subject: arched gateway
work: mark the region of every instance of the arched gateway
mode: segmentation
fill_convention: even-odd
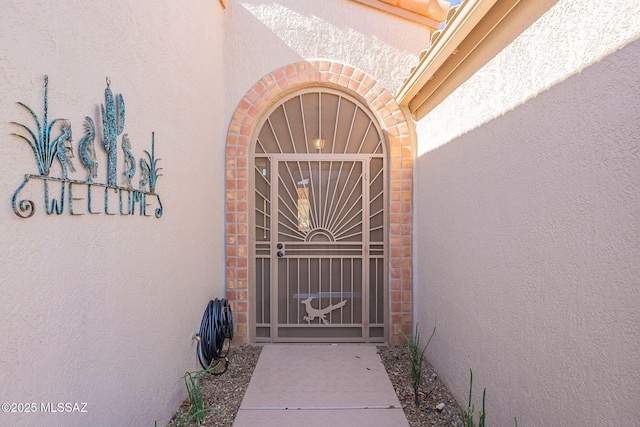
[[[373,79],[351,67],[326,61],[295,63],[267,75],[248,92],[233,117],[227,141],[227,213],[227,297],[234,306],[238,341],[321,341],[400,342],[400,328],[411,333],[412,289],[411,249],[412,147],[408,124],[392,96]]]
[[[328,89],[310,88],[286,97],[271,110],[260,127],[254,146],[253,173],[253,209],[250,214],[255,260],[255,310],[256,338],[278,341],[370,341],[383,340],[387,306],[386,277],[387,182],[385,174],[387,143],[375,120],[360,103],[343,93]]]

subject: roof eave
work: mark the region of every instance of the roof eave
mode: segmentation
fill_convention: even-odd
[[[428,105],[429,97],[447,80],[472,52],[493,30],[520,0],[468,0],[463,2],[456,9],[451,11],[444,28],[432,36],[432,44],[400,88],[397,95],[399,105],[407,107],[414,117],[418,119],[424,116],[434,105]],[[436,72],[442,69],[446,61],[446,69],[435,78]],[[453,60],[448,59],[454,54],[458,57]],[[464,49],[458,49],[464,41]]]

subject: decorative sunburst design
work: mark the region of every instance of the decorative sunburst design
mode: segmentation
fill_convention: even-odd
[[[298,241],[326,241],[335,242],[362,241],[363,225],[363,174],[361,161],[310,161],[288,162],[282,161],[279,165],[279,205],[279,234]]]
[[[281,161],[276,165],[278,202],[279,240],[288,241],[347,242],[362,241],[365,211],[371,211],[370,222],[382,228],[382,201],[383,197],[382,170],[383,141],[374,121],[357,102],[332,91],[324,91],[299,94],[278,105],[270,114],[263,125],[256,142],[256,155],[255,176],[256,196],[255,200],[257,240],[268,240],[270,234],[271,204],[270,197],[271,186],[270,171],[271,163],[265,154],[302,155],[304,159],[293,161]],[[370,178],[370,193],[363,192],[365,176]],[[371,204],[376,204],[375,209],[365,209],[366,196]],[[321,147],[317,142],[318,138],[324,140]]]

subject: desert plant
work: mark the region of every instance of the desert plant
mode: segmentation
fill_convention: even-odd
[[[36,132],[32,131],[29,127],[23,124],[15,122],[10,122],[20,127],[28,133],[28,137],[20,134],[12,133],[12,134],[26,141],[32,149],[40,176],[48,176],[57,152],[59,138],[52,141],[51,134],[54,124],[63,119],[55,119],[50,123],[48,123],[48,76],[44,75],[44,108],[42,122],[31,108],[22,102],[17,103],[27,110],[32,117],[36,125]]]
[[[470,371],[470,383],[469,398],[466,413],[460,405],[460,414],[463,421],[463,427],[475,427],[473,418],[474,416],[475,407],[472,403],[472,392],[473,376],[471,368]],[[479,415],[478,427],[485,427],[485,407],[486,387],[483,392],[482,409]],[[517,421],[516,424],[517,427]]]
[[[175,422],[177,427],[189,425],[193,420],[198,425],[203,423],[205,418],[206,412],[212,411],[216,411],[228,418],[226,414],[218,408],[205,408],[200,383],[201,378],[212,373],[218,366],[222,362],[218,362],[218,364],[213,365],[207,369],[193,372],[187,372],[183,377],[186,386],[189,399],[189,411]]]
[[[183,378],[187,389],[190,405],[189,415],[194,417],[197,424],[200,424],[204,421],[205,413],[203,398],[200,386],[200,379],[204,372],[205,371],[199,371],[195,372],[187,372]]]
[[[149,168],[149,187],[151,193],[155,193],[155,189],[158,177],[163,175],[158,172],[163,169],[157,167],[157,162],[162,159],[155,159],[154,136],[154,132],[152,132],[152,148],[150,153],[146,150],[144,150],[149,160],[148,164]]]
[[[405,333],[401,331],[407,342],[408,350],[408,354],[411,366],[412,384],[414,390],[416,407],[419,407],[419,387],[421,382],[422,366],[424,358],[424,354],[428,346],[436,331],[436,327],[435,326],[432,333],[424,348],[420,349],[420,334],[416,323],[416,330],[414,340],[409,339]]]

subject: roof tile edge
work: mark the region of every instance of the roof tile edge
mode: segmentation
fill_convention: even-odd
[[[428,27],[433,31],[437,29],[442,21],[444,20],[451,4],[445,0],[351,0],[356,2],[400,17]]]
[[[430,47],[421,53],[419,63],[411,69],[410,74],[399,89],[396,96],[398,104],[404,107],[408,107],[412,115],[416,118],[416,112],[421,106],[409,105],[418,103],[413,99],[420,97],[419,104],[424,104],[430,95],[420,94],[428,84],[434,85],[431,81],[436,73],[450,56],[458,53],[458,47],[472,32],[490,11],[499,13],[499,16],[491,18],[499,23],[521,0],[463,0],[459,6],[452,7],[448,13],[444,28],[432,34]],[[495,27],[495,25],[488,28],[487,32],[479,35],[477,30],[472,36],[477,39],[476,47]],[[460,64],[467,57],[459,58]],[[420,112],[423,117],[425,113],[424,108]],[[499,6],[493,10],[493,6]],[[443,82],[437,82],[438,86]]]

